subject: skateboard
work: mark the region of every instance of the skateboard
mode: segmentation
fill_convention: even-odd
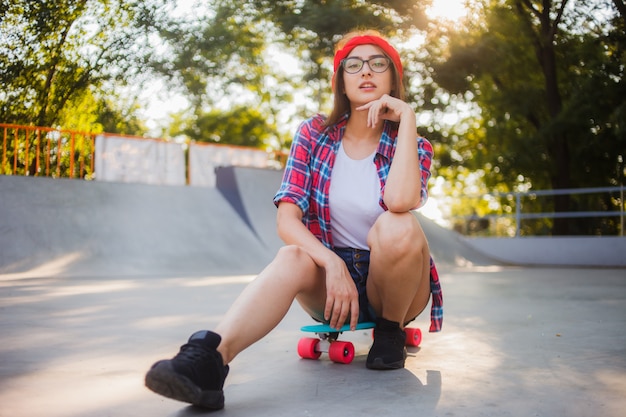
[[[344,325],[339,329],[335,329],[326,324],[318,324],[316,325],[308,325],[301,327],[301,331],[309,333],[314,333],[319,337],[304,337],[299,340],[297,350],[300,357],[304,359],[319,359],[323,352],[328,353],[330,360],[337,363],[347,364],[351,363],[355,355],[354,345],[348,341],[341,341],[337,340],[340,334],[351,330],[349,325]],[[420,328],[405,328],[406,336],[406,346],[411,346],[416,347],[420,345],[422,337]],[[375,323],[371,322],[358,323],[355,330],[372,329],[375,327]]]

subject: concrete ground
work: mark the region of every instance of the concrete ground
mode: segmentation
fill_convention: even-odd
[[[214,327],[236,296],[255,276],[246,269],[256,269],[273,248],[264,240],[248,260],[236,251],[258,238],[238,224],[230,237],[209,213],[185,204],[201,205],[219,213],[224,223],[233,225],[236,209],[228,209],[235,199],[210,192],[207,202],[197,192],[123,185],[29,179],[0,179],[0,310],[0,417],[195,416],[206,412],[154,394],[143,386],[143,376],[154,361],[173,356],[194,330]],[[428,334],[428,313],[421,315],[414,324],[425,332],[421,347],[410,349],[406,369],[386,372],[366,370],[364,363],[371,339],[369,332],[343,334],[356,345],[357,357],[349,366],[332,363],[324,356],[318,361],[299,359],[296,349],[301,326],[312,322],[296,305],[274,331],[234,360],[225,386],[226,408],[210,414],[229,416],[378,416],[382,414],[421,416],[623,416],[626,408],[626,269],[516,267],[487,262],[489,258],[472,254],[429,226],[431,242],[446,242],[446,247],[433,247],[433,251],[464,258],[463,263],[440,262],[440,272],[444,294],[444,325],[442,333]],[[173,225],[165,226],[167,237],[151,234],[149,225],[138,225],[140,218],[161,216],[175,205]],[[240,258],[242,271],[212,268],[230,251]],[[212,235],[204,238],[189,226],[198,220]],[[240,239],[215,256],[201,253],[218,251],[224,239]],[[114,196],[122,194],[134,207],[113,206]],[[85,202],[85,193],[98,202],[98,208]],[[107,221],[123,222],[123,227],[107,228]],[[258,219],[248,219],[250,227],[259,227]],[[168,251],[176,255],[173,263],[166,259]],[[36,213],[37,221],[19,213]],[[175,263],[185,263],[177,274]],[[244,195],[242,206],[252,204]],[[107,247],[105,237],[116,243]],[[76,213],[79,200],[83,214]]]

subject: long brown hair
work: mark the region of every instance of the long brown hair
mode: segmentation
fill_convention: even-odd
[[[350,111],[350,102],[344,91],[345,84],[343,75],[345,73],[341,64],[333,76],[333,91],[334,97],[332,110],[325,122],[325,126],[329,127],[337,123],[344,115]],[[398,70],[391,59],[392,76],[394,88],[389,95],[404,100],[405,98],[405,91],[403,83]],[[339,50],[351,39],[357,36],[367,35],[379,37],[385,39],[377,30],[361,30],[348,33],[335,45],[335,53]]]

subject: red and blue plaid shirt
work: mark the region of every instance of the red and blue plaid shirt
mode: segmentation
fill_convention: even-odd
[[[303,122],[298,129],[293,141],[280,188],[274,198],[275,205],[282,201],[295,204],[303,211],[303,222],[312,233],[328,248],[333,248],[333,242],[330,223],[329,194],[331,173],[348,118],[347,114],[336,124],[328,128],[324,126],[325,118],[320,114]],[[386,181],[396,147],[397,128],[394,124],[386,122],[374,159],[381,185],[381,197],[379,203],[383,209],[387,210],[382,198]],[[430,332],[436,332],[441,330],[443,315],[443,303],[441,287],[435,263],[431,257],[430,262],[430,278],[432,299]],[[432,145],[424,138],[418,137],[418,150],[421,172],[421,194],[420,208],[428,198],[427,184],[431,174],[430,169],[433,153]]]

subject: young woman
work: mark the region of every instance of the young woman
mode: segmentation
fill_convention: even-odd
[[[365,364],[369,369],[396,369],[404,367],[406,355],[404,327],[424,310],[432,293],[431,331],[440,331],[442,318],[442,297],[438,278],[424,233],[413,210],[425,204],[433,149],[426,139],[416,136],[416,114],[404,100],[403,69],[398,52],[376,32],[350,33],[336,47],[333,78],[334,108],[328,118],[318,115],[302,122],[294,138],[281,186],[274,199],[278,208],[277,219],[278,234],[285,243],[274,259],[240,295],[214,331],[203,330],[194,333],[173,359],[156,362],[146,375],[146,386],[161,395],[207,408],[219,409],[224,406],[223,385],[231,362],[236,355],[266,335],[283,319],[294,300],[314,319],[337,328],[348,322],[353,329],[359,321],[375,321],[374,340]]]

